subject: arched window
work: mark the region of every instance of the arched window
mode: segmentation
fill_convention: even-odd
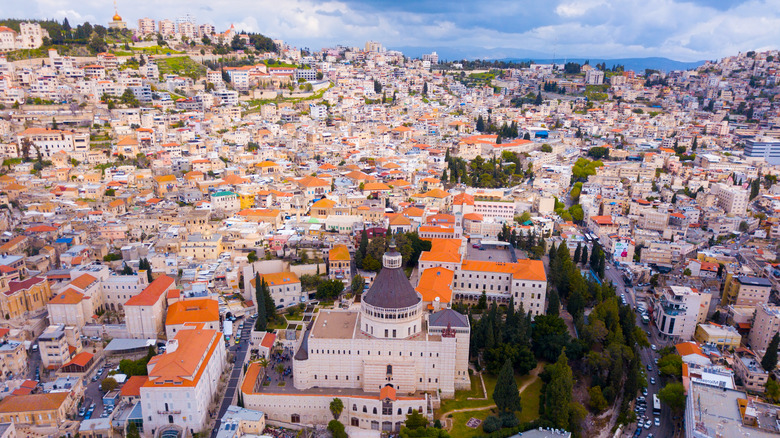
[[[392,365],[387,365],[387,367],[386,374],[388,375],[392,375]]]
[[[353,404],[353,411],[357,411],[357,405],[355,404]]]
[[[365,413],[367,413],[367,408],[364,404],[362,412]]]
[[[373,414],[376,415],[377,413],[377,409],[375,406],[373,409]]]
[[[299,423],[300,421],[300,415],[298,414],[292,414],[291,417],[291,422],[294,423]]]

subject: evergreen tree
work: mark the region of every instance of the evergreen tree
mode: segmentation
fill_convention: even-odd
[[[495,388],[492,395],[497,407],[500,412],[507,412],[512,413],[521,410],[521,401],[516,382],[512,365],[511,360],[507,359],[502,367],[497,379]]]
[[[761,363],[762,367],[767,371],[771,373],[777,366],[778,358],[778,345],[780,342],[780,334],[776,332],[773,337],[768,346],[763,358],[762,357]]]
[[[423,96],[427,96],[428,92],[428,87],[427,82],[425,82],[422,90],[422,94]]]
[[[588,248],[587,246],[583,246],[582,254],[580,260],[580,262],[584,264],[585,263],[588,261]]]
[[[578,242],[573,259],[573,263],[576,264],[578,264],[579,263],[582,252],[582,246],[580,242]]]
[[[550,367],[550,380],[545,387],[544,396],[544,418],[553,423],[554,427],[561,428],[569,430],[570,404],[572,398],[573,382],[573,374],[564,350],[560,354],[556,363]]]
[[[559,316],[560,300],[558,294],[554,287],[549,294],[549,299],[547,311],[547,315],[554,315]]]
[[[485,128],[485,123],[483,118],[482,115],[479,115],[477,119],[476,126],[476,130],[479,132],[484,132]]]
[[[266,302],[263,295],[263,284],[264,280],[261,280],[259,273],[256,273],[255,280],[256,293],[255,296],[258,317],[255,323],[255,331],[265,331],[267,327],[267,315]]]
[[[363,268],[363,260],[366,256],[368,245],[368,239],[367,232],[364,228],[362,231],[361,238],[358,249],[355,256],[356,262],[357,267]]]

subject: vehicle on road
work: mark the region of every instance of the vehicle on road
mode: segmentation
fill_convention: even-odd
[[[651,344],[651,348],[653,351],[657,351],[657,348],[655,344]]]
[[[654,377],[651,377],[650,379],[650,383],[654,385],[656,382]]]
[[[657,395],[658,394],[653,394],[653,412],[654,416],[660,416],[661,411],[661,407],[660,400]]]
[[[660,419],[659,417],[655,417],[654,420],[654,425],[658,427],[660,426]]]

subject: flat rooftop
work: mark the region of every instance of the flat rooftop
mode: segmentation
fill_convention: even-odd
[[[483,246],[484,249],[474,248],[472,245],[467,246],[466,260],[468,260],[498,262],[511,263],[516,262],[516,257],[513,261],[512,254],[513,248],[509,247],[502,248],[486,247]]]
[[[747,400],[746,393],[741,391],[714,387],[691,382],[689,389],[685,417],[686,437],[693,437],[700,438],[721,436],[726,437],[776,438],[776,435],[768,431],[744,425],[740,411],[739,400]]]
[[[317,315],[311,333],[314,338],[351,339],[355,333],[355,329],[360,312],[354,311],[326,310],[321,310]]]

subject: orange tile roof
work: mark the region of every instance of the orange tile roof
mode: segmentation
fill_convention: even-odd
[[[63,404],[69,396],[70,392],[58,392],[56,393],[35,394],[23,395],[12,395],[5,398],[0,402],[0,413],[6,413],[10,414],[15,413],[48,411],[58,410]]]
[[[69,362],[63,365],[63,367],[70,365],[75,365],[83,367],[87,366],[89,362],[94,356],[94,354],[84,351],[79,353]]]
[[[186,323],[190,323],[219,321],[219,306],[216,300],[206,298],[204,299],[197,299],[178,301],[170,305],[168,308],[165,325],[178,325]]]
[[[149,373],[149,380],[141,386],[153,388],[160,387],[178,387],[185,386],[192,387],[196,386],[208,363],[217,347],[222,341],[220,332],[213,330],[192,329],[179,331],[174,339],[179,343],[175,351],[170,351],[153,357],[149,363],[152,367]]]
[[[270,349],[273,345],[276,339],[276,335],[275,334],[270,332],[266,332],[262,340],[260,345],[266,348]]]
[[[328,182],[320,178],[314,177],[308,176],[310,177],[304,177],[297,181],[298,185],[302,187],[320,187],[331,186]]]
[[[298,276],[292,272],[281,272],[277,273],[262,274],[260,275],[261,279],[264,279],[269,286],[276,286],[285,284],[289,284],[300,283]],[[254,287],[256,287],[254,278],[250,280],[250,284]]]
[[[326,198],[323,198],[312,204],[312,208],[325,208],[325,209],[334,207],[336,204],[336,202],[330,199]]]
[[[148,380],[148,376],[131,376],[124,384],[120,391],[120,395],[124,397],[140,397],[140,387],[144,385]]]
[[[166,275],[162,275],[149,284],[142,292],[128,300],[125,304],[125,306],[149,306],[155,304],[160,298],[166,290],[173,286],[175,282],[174,279]]]
[[[48,304],[54,305],[59,304],[69,305],[80,304],[84,297],[82,293],[75,290],[76,289],[69,288],[64,291],[51,299]]]
[[[390,399],[391,400],[396,400],[397,398],[396,396],[396,392],[395,388],[389,385],[385,385],[380,391],[380,400]]]
[[[335,245],[329,252],[329,261],[347,261],[352,260],[350,256],[349,251],[346,245]]]
[[[82,290],[86,290],[89,286],[97,282],[97,278],[94,277],[89,274],[83,274],[70,282],[70,286],[72,286]]]
[[[684,342],[675,345],[677,351],[680,356],[685,356],[693,354],[702,355],[700,356],[706,357],[702,352],[699,346],[692,342]]]
[[[379,182],[367,182],[369,183],[365,183],[363,187],[363,191],[387,191],[391,190],[389,186],[383,183]]]
[[[437,297],[442,304],[451,302],[452,295],[452,291],[451,287],[454,276],[454,271],[446,268],[438,267],[424,270],[420,278],[416,291],[421,294],[423,302],[433,302]]]

